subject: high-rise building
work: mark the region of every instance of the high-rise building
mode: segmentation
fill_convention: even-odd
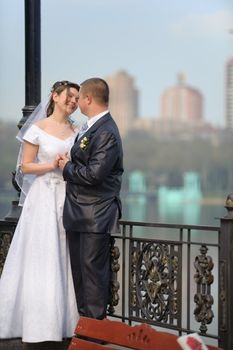
[[[134,79],[129,74],[124,71],[120,71],[112,75],[105,77],[110,89],[110,97],[109,106],[111,113],[117,124],[119,128],[121,135],[125,135],[138,116],[138,91],[135,86]]]
[[[194,125],[202,121],[203,115],[203,98],[201,93],[196,89],[185,84],[184,74],[178,74],[178,81],[177,85],[167,88],[163,93],[161,99],[161,110],[160,115],[163,120],[174,124],[179,123],[186,123]]]
[[[227,127],[233,130],[233,58],[229,60],[226,65],[226,99],[226,121]]]

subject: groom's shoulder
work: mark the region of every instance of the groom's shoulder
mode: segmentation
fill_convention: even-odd
[[[108,114],[109,118],[107,118],[105,123],[104,123],[100,126],[99,131],[101,133],[106,133],[115,135],[118,138],[120,136],[118,127],[115,121],[111,115],[112,114]]]

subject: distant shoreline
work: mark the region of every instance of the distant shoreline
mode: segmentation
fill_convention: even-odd
[[[220,197],[202,197],[204,198],[200,199],[200,203],[204,205],[225,205],[225,199]]]

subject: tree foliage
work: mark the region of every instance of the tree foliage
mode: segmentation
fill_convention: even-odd
[[[2,122],[0,124],[0,160],[1,158],[0,167],[0,188],[8,188],[11,183],[11,174],[15,169],[17,155],[19,146],[19,142],[16,139],[16,135],[18,130],[16,125]]]
[[[193,171],[200,173],[202,189],[204,193],[212,193],[214,194],[232,191],[233,187],[233,140],[232,135],[225,137],[219,133],[217,139],[196,137],[189,139],[168,138],[160,139],[151,136],[141,131],[139,132],[133,132],[127,135],[123,140],[124,150],[124,162],[126,174],[136,169],[144,171],[147,176],[150,187],[155,187],[161,184],[169,186],[177,186],[182,185],[183,177],[184,172]]]
[[[169,186],[177,186],[182,185],[183,177],[183,173],[189,171],[195,171],[200,174],[202,189],[204,193],[226,193],[233,192],[233,137],[226,137],[219,135],[215,141],[210,138],[192,137],[194,138],[185,140],[174,138],[170,138],[158,139],[143,131],[130,132],[123,140],[125,175],[124,173],[123,189],[127,190],[128,173],[136,169],[143,171],[146,175],[149,187],[154,188],[162,184]],[[11,172],[15,170],[15,167],[19,144],[15,137],[18,131],[17,125],[1,122],[0,125],[0,188],[12,190],[11,179]]]

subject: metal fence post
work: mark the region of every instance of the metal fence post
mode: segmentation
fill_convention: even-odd
[[[220,245],[219,256],[219,331],[220,341],[219,346],[225,350],[233,350],[233,194],[229,194],[227,198],[225,207],[229,213],[220,220],[221,226],[220,236],[219,241]]]

